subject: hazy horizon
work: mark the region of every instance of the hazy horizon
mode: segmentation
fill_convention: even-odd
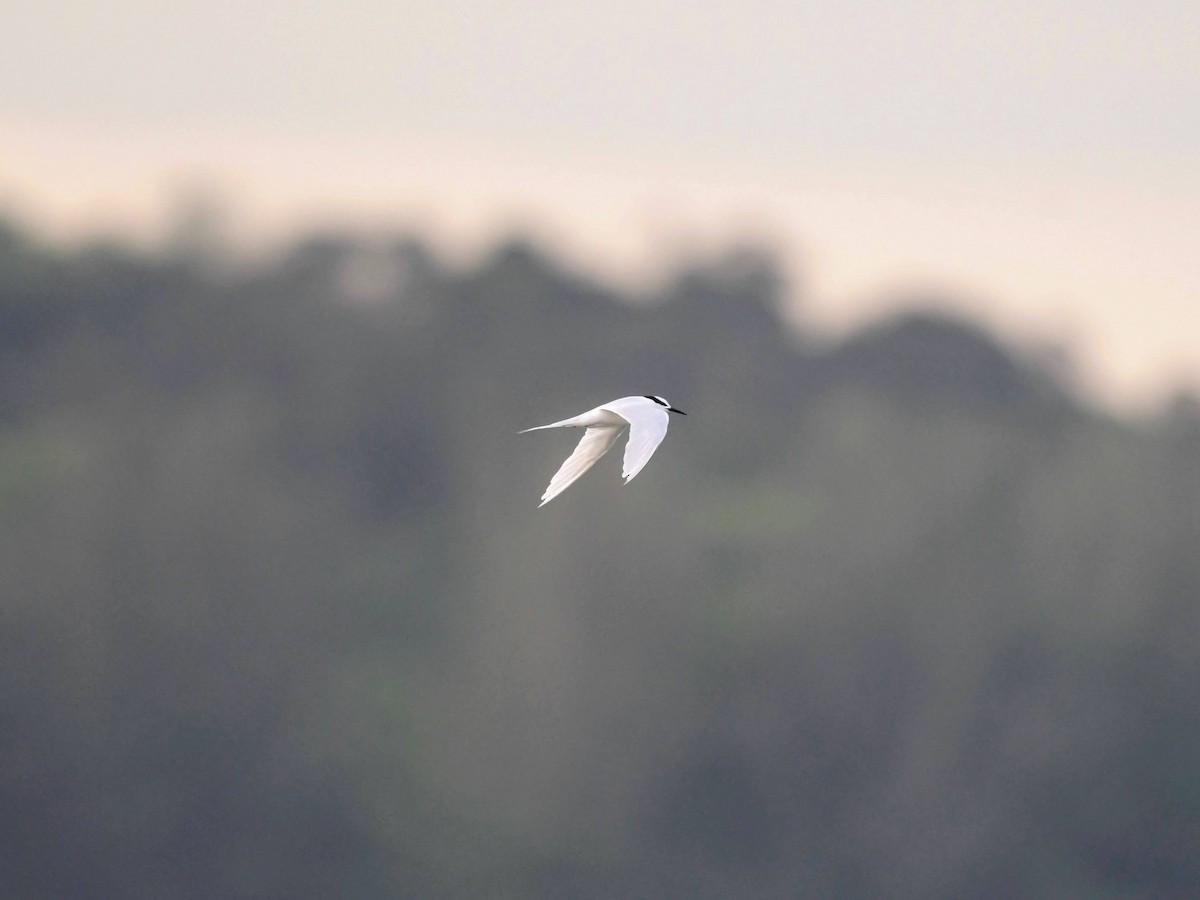
[[[1068,347],[1086,389],[1121,408],[1147,409],[1182,387],[1200,391],[1200,355],[1193,329],[1200,261],[1194,249],[1200,190],[1193,159],[1200,140],[1200,80],[1190,52],[1200,34],[1200,12],[1185,3],[1093,7],[1065,0],[1033,8],[947,10],[934,3],[868,4],[809,12],[767,2],[691,7],[610,2],[583,12],[529,3],[500,9],[358,2],[288,8],[251,4],[165,10],[142,0],[123,0],[104,8],[26,9],[13,24],[0,71],[0,206],[44,232],[63,237],[108,232],[148,239],[162,232],[179,191],[207,185],[225,200],[240,239],[267,243],[319,225],[412,228],[449,253],[471,254],[517,229],[589,273],[626,283],[656,276],[685,256],[748,238],[770,245],[788,269],[799,314],[810,327],[837,332],[884,313],[890,299],[916,287],[1003,334]]]

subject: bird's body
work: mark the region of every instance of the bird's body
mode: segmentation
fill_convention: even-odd
[[[587,429],[576,449],[556,473],[542,497],[540,505],[544,505],[564,490],[595,464],[613,445],[627,427],[630,431],[623,462],[623,477],[627,484],[645,466],[666,434],[670,412],[685,414],[660,397],[648,395],[626,397],[604,404],[575,417],[525,430],[519,433],[552,428],[574,427]]]

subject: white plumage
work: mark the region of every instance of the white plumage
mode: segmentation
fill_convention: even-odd
[[[670,412],[687,415],[672,406],[662,397],[648,395],[626,397],[604,404],[575,417],[550,424],[523,430],[521,434],[537,430],[565,427],[587,428],[575,450],[555,474],[542,497],[539,506],[543,506],[572,484],[589,469],[610,449],[624,430],[630,429],[623,460],[623,477],[627,484],[646,465],[667,432]]]

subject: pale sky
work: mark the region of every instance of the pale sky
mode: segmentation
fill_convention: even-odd
[[[229,0],[167,4],[156,0],[62,1],[6,10],[0,30],[0,206],[54,235],[116,231],[144,237],[162,225],[179,184],[206,179],[225,191],[242,234],[269,240],[318,221],[413,226],[453,253],[477,250],[516,225],[595,274],[626,280],[653,276],[682,254],[749,236],[772,244],[791,269],[801,321],[832,332],[879,314],[896,288],[940,288],[951,303],[1008,335],[1072,345],[1089,388],[1126,407],[1153,402],[1181,381],[1200,389],[1200,8],[1195,0],[841,3],[592,0],[591,4],[342,0]]]

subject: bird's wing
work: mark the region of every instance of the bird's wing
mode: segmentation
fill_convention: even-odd
[[[553,477],[538,506],[543,506],[572,484],[597,462],[610,448],[624,429],[623,425],[603,425],[588,428],[574,451],[567,459]]]
[[[669,417],[664,408],[649,401],[645,403],[622,403],[619,407],[611,410],[630,422],[630,432],[623,459],[623,477],[627,483],[635,477],[647,463],[663,439],[668,429]]]

